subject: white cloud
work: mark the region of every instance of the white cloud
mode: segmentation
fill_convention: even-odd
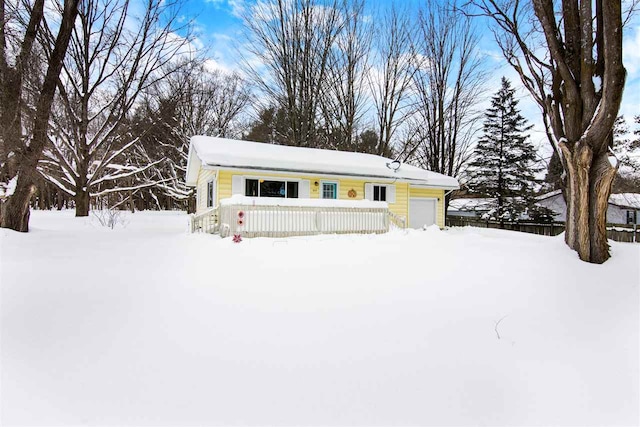
[[[227,73],[231,72],[231,70],[225,65],[219,62],[214,59],[207,59],[204,63],[204,67],[209,71],[214,71],[218,70]]]
[[[635,78],[640,71],[640,27],[631,27],[626,30],[629,35],[623,39],[623,62],[630,77]]]
[[[623,41],[623,62],[627,71],[627,76],[624,95],[620,111],[620,114],[626,116],[628,124],[634,116],[640,114],[640,25],[625,27],[626,36]]]
[[[219,69],[228,72],[237,72],[242,73],[240,64],[242,56],[246,55],[245,51],[240,44],[236,34],[216,33],[207,35],[212,50],[208,53],[211,63],[206,66],[215,69]]]
[[[231,14],[236,17],[241,18],[244,14],[246,7],[245,0],[228,0],[228,5],[230,6],[231,10]]]
[[[624,115],[629,124],[633,116],[640,115],[640,79],[636,78],[635,80],[628,80],[625,86],[625,90],[623,97],[622,104],[620,110],[620,115]]]
[[[245,0],[205,0],[205,2],[213,5],[217,8],[220,9],[224,8],[228,9],[229,13],[234,16],[238,18],[242,17],[246,9],[246,5]]]

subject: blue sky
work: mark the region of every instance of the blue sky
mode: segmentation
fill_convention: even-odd
[[[199,45],[207,46],[212,66],[226,70],[234,70],[239,68],[238,42],[243,39],[243,29],[240,17],[256,0],[188,0],[184,12],[186,18],[195,17]],[[640,20],[637,15],[625,28],[624,41],[624,63],[628,73],[621,112],[630,124],[632,116],[640,114]],[[515,86],[519,85],[517,74],[507,65],[497,49],[491,33],[486,25],[479,25],[482,39],[480,47],[487,56],[487,65],[492,72],[488,83],[487,101],[498,88],[500,79],[503,75],[510,79]],[[523,90],[519,93],[521,101],[520,105],[524,115],[535,125],[536,132],[531,136],[535,144],[539,144],[545,152],[548,144],[542,130],[539,109],[529,98],[528,94]],[[388,6],[391,0],[369,0],[366,7],[373,8]],[[423,2],[419,0],[396,1],[396,4],[409,7],[416,7]]]

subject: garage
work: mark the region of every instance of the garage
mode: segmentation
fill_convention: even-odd
[[[433,198],[409,198],[409,228],[420,228],[431,225],[436,224],[436,215],[437,199]]]

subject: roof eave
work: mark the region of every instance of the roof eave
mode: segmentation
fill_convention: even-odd
[[[188,187],[194,187],[197,185],[198,173],[202,163],[194,147],[194,145],[191,141],[189,148],[186,170],[185,182]]]
[[[456,190],[460,189],[460,186],[458,185],[434,184],[420,180],[408,180],[410,184],[414,187],[418,188],[423,187],[434,188],[446,190]]]
[[[628,205],[625,205],[609,201],[608,204],[622,209],[633,210],[640,210],[640,207],[636,207]]]
[[[314,170],[303,170],[288,168],[279,168],[255,166],[243,166],[233,165],[235,166],[211,163],[204,163],[204,166],[215,168],[219,168],[235,170],[253,170],[267,172],[279,172],[300,174],[315,175],[341,176],[361,178],[365,179],[369,178],[389,180],[396,180],[414,185],[449,190],[460,189],[459,185],[444,185],[432,184],[427,180],[423,180],[398,176],[374,175],[373,174],[369,175],[353,173],[320,171]]]

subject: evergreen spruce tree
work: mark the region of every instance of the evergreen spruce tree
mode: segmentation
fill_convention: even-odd
[[[503,77],[501,88],[492,99],[491,106],[486,112],[483,128],[484,134],[477,144],[473,160],[470,165],[471,175],[469,186],[473,191],[491,199],[489,214],[502,222],[515,220],[529,208],[538,217],[538,210],[533,207],[533,192],[536,181],[535,174],[541,171],[534,146],[529,141],[527,131],[531,129],[517,107],[519,102],[514,98],[515,91],[508,80]]]

